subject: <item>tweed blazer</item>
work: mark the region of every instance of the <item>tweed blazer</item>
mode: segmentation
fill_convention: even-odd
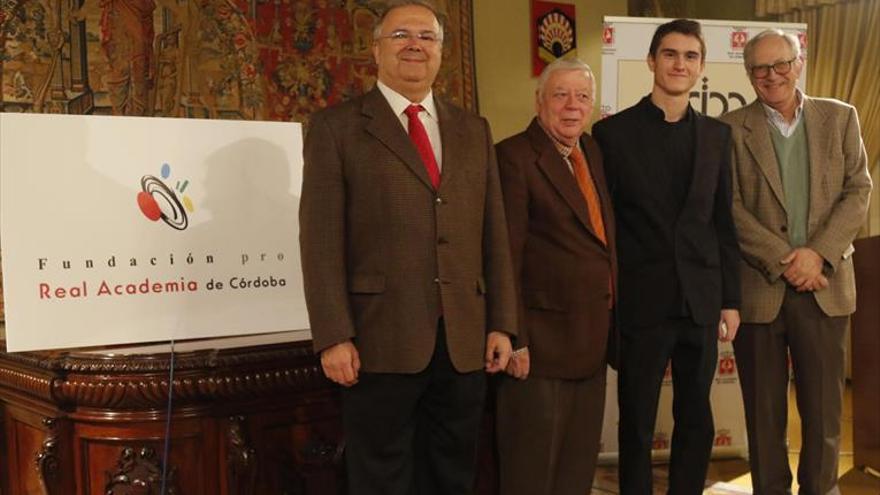
[[[580,139],[600,200],[608,245],[604,244],[593,230],[586,202],[573,175],[553,142],[534,118],[527,130],[496,144],[510,238],[518,300],[519,318],[517,347],[529,346],[531,375],[549,378],[580,379],[604,372],[611,325],[609,308],[610,284],[616,274],[616,258],[614,254],[614,219],[598,145],[586,133]]]
[[[836,100],[804,96],[803,117],[808,144],[810,181],[807,241],[806,247],[813,248],[824,260],[829,286],[813,293],[818,304],[828,316],[849,315],[855,310],[855,285],[851,255],[853,251],[852,242],[864,222],[872,184],[867,168],[867,160],[856,111],[852,106]],[[758,100],[747,106],[727,114],[721,118],[732,127],[733,213],[742,253],[741,272],[744,299],[741,314],[743,321],[750,323],[766,323],[774,320],[782,304],[786,283],[781,275],[787,267],[779,262],[793,249],[788,238],[783,185],[765,111]]]
[[[516,319],[510,252],[494,148],[487,121],[436,98],[442,145],[442,176],[438,191],[434,191],[418,152],[385,98],[376,87],[367,94],[312,115],[305,141],[302,196],[300,204],[300,242],[306,299],[315,351],[352,338],[358,349],[363,371],[409,373],[421,371],[429,364],[435,345],[438,317],[442,314],[451,362],[459,372],[467,372],[483,368],[486,332],[497,329],[514,335]]]

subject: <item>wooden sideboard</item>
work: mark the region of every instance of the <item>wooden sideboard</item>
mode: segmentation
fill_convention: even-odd
[[[140,354],[53,352],[6,353],[4,340],[0,339],[0,488],[0,495],[161,495],[163,467],[167,471],[165,495],[336,495],[346,493],[338,388],[324,378],[309,341],[222,349],[207,349],[175,353],[169,457],[165,460],[164,449],[171,354],[167,352]],[[478,473],[475,494],[490,495],[497,493],[492,411],[494,394],[490,392],[479,445]]]
[[[0,495],[159,495],[162,483],[163,462],[167,462],[166,494],[170,495],[303,494],[338,494],[344,490],[338,392],[323,376],[307,342],[241,348],[204,350],[175,354],[170,442],[170,456],[163,459],[171,354],[128,355],[39,352],[15,354],[0,353],[0,412],[4,424],[0,434]]]

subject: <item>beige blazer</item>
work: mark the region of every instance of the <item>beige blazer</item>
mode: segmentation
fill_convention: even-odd
[[[443,314],[450,359],[458,371],[465,372],[483,368],[486,331],[498,330],[516,334],[515,290],[501,190],[492,140],[487,122],[437,98],[436,102],[442,142],[442,177],[438,192],[434,191],[418,152],[382,94],[376,88],[365,95],[313,114],[304,144],[304,172],[300,213],[300,242],[306,299],[315,351],[352,338],[359,351],[363,371],[409,373],[420,371],[429,364],[435,345],[438,317]]]
[[[836,100],[804,96],[803,116],[808,143],[810,183],[807,245],[824,258],[830,286],[814,293],[818,304],[828,316],[848,315],[855,311],[855,287],[852,260],[852,243],[865,219],[872,183],[868,172],[866,152],[861,136],[856,110],[850,105]],[[792,249],[788,240],[783,186],[765,112],[761,103],[756,102],[720,117],[732,127],[733,147],[733,214],[743,257],[741,264],[743,303],[741,313],[743,321],[749,323],[766,323],[775,319],[784,298],[785,282],[781,275],[787,267],[779,263]]]

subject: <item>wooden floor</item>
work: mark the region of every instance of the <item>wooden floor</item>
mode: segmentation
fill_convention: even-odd
[[[839,466],[840,480],[839,484],[842,495],[880,495],[880,478],[873,476],[853,467],[852,437],[853,427],[851,393],[848,386],[844,398],[844,407],[842,421],[842,433],[841,456]],[[711,463],[707,477],[707,488],[703,495],[720,495],[751,494],[751,478],[747,461],[743,459],[730,459],[728,460],[716,460]],[[798,455],[800,451],[800,422],[795,406],[794,387],[791,386],[789,416],[789,460],[794,479],[796,478]],[[619,494],[616,466],[610,465],[598,467],[592,494],[594,495]],[[658,464],[654,466],[654,494],[665,494],[668,470],[666,465]],[[797,493],[796,480],[792,492]]]

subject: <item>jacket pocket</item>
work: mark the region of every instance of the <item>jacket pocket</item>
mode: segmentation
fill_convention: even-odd
[[[360,294],[379,294],[385,292],[386,282],[385,275],[370,275],[356,274],[349,277],[348,286],[349,293]]]
[[[554,297],[550,292],[542,290],[537,290],[523,289],[523,303],[527,308],[534,309],[563,312],[568,310],[564,300],[562,300],[558,297]]]

